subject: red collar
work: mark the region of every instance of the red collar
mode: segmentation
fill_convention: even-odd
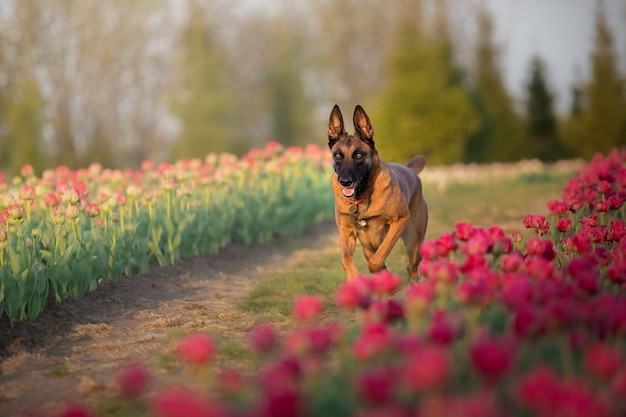
[[[366,195],[361,198],[362,199],[356,200],[348,199],[348,202],[351,204],[357,205],[361,203],[369,198],[369,195]]]

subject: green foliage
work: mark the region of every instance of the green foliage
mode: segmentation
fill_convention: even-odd
[[[601,5],[596,12],[595,29],[595,45],[591,57],[592,74],[590,80],[580,88],[576,87],[574,91],[575,95],[570,118],[566,124],[564,133],[566,144],[575,152],[584,158],[590,158],[597,152],[606,153],[615,146],[626,144],[626,82],[624,78],[619,72],[616,53],[614,49],[613,40]]]
[[[480,117],[479,130],[469,138],[465,151],[465,158],[467,162],[513,161],[524,157],[523,130],[523,125],[514,111],[512,100],[505,87],[498,64],[498,49],[493,43],[493,20],[484,6],[479,8],[477,18],[479,30],[475,55],[475,73],[473,77],[473,86],[472,99],[474,106]]]
[[[566,154],[564,149],[560,142],[557,127],[557,120],[553,110],[553,97],[547,86],[545,78],[545,65],[539,56],[535,56],[531,63],[531,72],[529,80],[526,85],[526,99],[525,103],[526,115],[526,131],[527,157],[533,158],[537,158],[543,161],[554,161],[563,158]]]
[[[297,37],[285,30],[281,25],[273,28],[270,36],[272,47],[265,70],[266,87],[269,105],[270,133],[270,138],[284,145],[294,145],[303,146],[310,142],[312,126],[310,115],[311,104],[305,94],[302,78],[303,69],[300,64],[301,59],[299,51],[303,49]]]
[[[6,83],[0,92],[0,142],[0,147],[3,151],[0,155],[0,167],[4,168],[9,175],[16,175],[20,172],[20,168],[27,163],[33,166],[35,170],[42,171],[47,161],[43,152],[43,137],[42,133],[43,117],[43,109],[38,84],[33,78],[17,78],[17,84]],[[10,149],[11,153],[4,151]]]
[[[377,137],[377,147],[385,159],[404,163],[417,154],[424,154],[430,163],[438,164],[457,162],[462,159],[465,143],[469,134],[474,130],[477,120],[468,97],[459,80],[458,69],[452,60],[451,43],[447,37],[437,36],[430,36],[420,27],[419,23],[409,19],[415,15],[412,10],[398,23],[391,52],[388,84],[376,100],[377,108],[373,122],[374,128],[383,133],[383,137]],[[421,9],[422,5],[419,1],[416,6]]]
[[[241,145],[237,144],[234,135],[235,112],[234,99],[224,55],[220,45],[216,38],[216,30],[206,22],[204,7],[195,1],[190,4],[190,17],[182,39],[184,57],[182,62],[184,85],[182,93],[176,96],[173,107],[182,124],[182,132],[175,145],[171,159],[175,160],[194,157],[212,152],[241,152]]]

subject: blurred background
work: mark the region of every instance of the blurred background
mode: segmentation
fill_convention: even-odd
[[[18,173],[21,166],[29,162],[38,174],[44,169],[62,165],[75,169],[97,162],[108,168],[137,168],[146,158],[159,162],[202,157],[211,151],[241,154],[273,139],[285,145],[326,144],[328,116],[333,104],[340,104],[349,127],[355,104],[362,104],[372,119],[377,147],[384,159],[402,162],[418,153],[426,155],[430,164],[502,161],[536,158],[546,161],[574,157],[588,157],[626,143],[626,0],[245,0],[235,2],[228,0],[0,0],[0,170],[9,175]]]

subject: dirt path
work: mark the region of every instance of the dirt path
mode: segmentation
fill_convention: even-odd
[[[250,318],[239,317],[234,305],[252,287],[254,280],[265,270],[284,264],[294,255],[294,249],[309,249],[319,244],[319,239],[329,240],[336,232],[333,222],[326,222],[308,229],[302,237],[294,240],[277,239],[269,245],[253,245],[249,247],[233,244],[222,250],[217,255],[201,256],[181,261],[178,265],[165,267],[154,266],[148,274],[125,277],[118,281],[101,286],[94,292],[82,297],[67,300],[61,304],[49,303],[42,315],[35,320],[17,323],[12,329],[4,316],[0,321],[0,416],[12,416],[31,409],[55,412],[66,399],[90,401],[115,394],[114,375],[126,361],[139,359],[148,364],[160,363],[174,336],[195,330],[208,330],[230,337],[244,337],[253,323]]]

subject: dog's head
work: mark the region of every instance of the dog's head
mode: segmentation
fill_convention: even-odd
[[[378,157],[373,138],[373,129],[367,115],[361,106],[357,105],[354,111],[353,119],[355,131],[354,135],[348,134],[345,130],[342,114],[339,108],[336,104],[330,115],[328,134],[330,148],[333,159],[334,169],[338,177],[338,181],[342,188],[342,192],[345,197],[351,198],[361,194],[367,187],[370,172]]]

